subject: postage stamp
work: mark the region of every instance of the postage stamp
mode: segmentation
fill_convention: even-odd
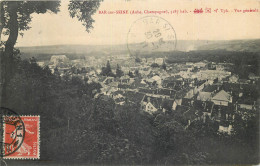
[[[132,56],[138,56],[140,53],[145,52],[149,52],[170,51],[175,50],[177,44],[177,40],[176,33],[173,27],[168,21],[163,18],[156,16],[147,16],[139,19],[134,22],[131,26],[127,34],[127,46],[128,50]]]
[[[12,118],[11,120],[9,116],[4,116],[3,118],[4,122],[3,129],[3,141],[5,146],[3,147],[4,151],[3,159],[39,159],[40,157],[40,116],[22,116],[21,115],[19,119]]]
[[[2,107],[0,107],[0,148],[0,152],[1,158],[5,156],[5,157],[17,151],[21,146],[23,142],[25,133],[25,129],[24,124],[20,116],[15,112],[10,109]],[[14,137],[7,142],[4,141],[4,127],[7,127],[7,125],[9,129],[17,131],[15,134],[19,137],[15,138]],[[14,135],[14,134],[12,135],[13,137]]]

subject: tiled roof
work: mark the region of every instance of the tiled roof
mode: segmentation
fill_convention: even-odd
[[[202,91],[205,92],[213,92],[217,90],[219,86],[220,85],[214,85],[216,84],[212,85],[209,85],[205,87],[204,87]]]
[[[163,99],[162,98],[158,98],[150,96],[145,95],[145,97],[143,99],[144,102],[150,102],[155,108],[160,109],[162,107],[162,103]]]
[[[155,93],[155,94],[164,95],[170,96],[174,94],[176,92],[174,90],[162,88],[160,88],[156,90]]]
[[[231,95],[226,92],[227,91],[222,90],[216,94],[212,99],[213,100],[217,100],[224,101],[228,102],[230,100],[231,96]]]
[[[178,112],[182,114],[190,109],[189,107],[181,105],[177,105],[176,110]]]
[[[205,101],[209,101],[211,98],[211,93],[209,92],[205,92],[201,91],[201,93],[200,91],[197,97],[197,100]]]
[[[130,89],[132,87],[130,85],[124,84],[118,84],[118,88],[123,89]]]
[[[145,93],[154,94],[156,91],[156,89],[144,88],[139,88],[139,90],[138,88],[139,92]]]
[[[194,82],[194,86],[200,86],[206,82],[206,80],[199,80]]]
[[[132,88],[135,89],[139,88],[140,87],[146,87],[147,85],[144,80],[143,82],[141,79],[135,79],[133,83],[131,85]]]
[[[125,94],[126,98],[130,101],[134,103],[140,103],[145,95],[141,93],[137,92],[130,91],[126,91]]]
[[[123,95],[125,93],[123,91],[119,90],[116,91],[111,93],[111,94],[115,96],[116,95],[120,94]]]

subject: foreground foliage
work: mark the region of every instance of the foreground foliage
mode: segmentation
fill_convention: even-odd
[[[2,106],[10,108],[21,114],[41,115],[41,159],[59,162],[76,162],[107,164],[149,164],[153,163],[170,165],[171,164],[232,164],[236,163],[245,164],[251,164],[259,162],[258,155],[258,115],[245,122],[238,123],[235,127],[236,133],[231,136],[217,134],[216,129],[216,124],[198,122],[191,125],[188,129],[184,129],[176,120],[174,114],[159,113],[153,116],[144,112],[140,111],[139,106],[135,105],[116,106],[111,98],[102,95],[97,98],[93,98],[94,94],[99,92],[100,86],[94,83],[89,84],[77,78],[67,79],[61,79],[59,76],[52,74],[48,67],[43,68],[39,67],[34,59],[27,61],[16,57],[14,65],[14,73],[7,87],[7,97],[2,100]]]

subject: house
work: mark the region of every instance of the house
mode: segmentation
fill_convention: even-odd
[[[145,95],[142,100],[141,103],[141,108],[145,111],[151,114],[159,110],[162,110],[164,112],[167,110],[172,110],[173,108],[173,106],[174,100],[171,100],[158,97],[155,97],[151,95]]]
[[[209,92],[205,92],[201,91],[203,92],[199,92],[197,98],[197,100],[204,101],[210,101],[211,100],[212,94]]]
[[[164,63],[164,59],[162,58],[156,58],[155,61],[155,63],[159,64],[157,65],[162,65]]]
[[[176,91],[171,89],[162,88],[158,88],[157,90],[156,88],[155,94],[158,95],[159,95],[163,98],[173,98],[174,94],[175,96]]]
[[[112,95],[110,94],[118,90],[118,88],[110,86],[106,86],[102,88],[101,87],[101,92],[105,95]]]
[[[206,117],[210,117],[208,118],[212,119],[212,112],[214,107],[214,103],[210,101],[201,101],[198,100],[194,101],[193,107],[198,110],[201,110],[203,113],[203,121],[205,124],[206,120]]]
[[[141,76],[145,77],[143,76],[147,76],[151,73],[151,69],[149,68],[141,68],[143,69],[139,70],[139,72],[141,75]]]
[[[260,76],[256,76],[254,73],[250,73],[248,77],[250,80],[256,80],[260,79]]]
[[[194,100],[189,98],[183,98],[182,101],[182,105],[192,107],[194,103]]]
[[[142,88],[144,87],[139,87],[138,90],[139,92],[144,93],[154,94],[156,90],[157,89],[145,88],[147,87]]]
[[[239,79],[238,75],[233,75],[229,77],[229,82],[232,83],[237,83]]]
[[[118,89],[120,90],[124,90],[131,89],[133,87],[127,84],[118,84]]]
[[[45,62],[40,61],[36,63],[41,67],[44,67],[45,63]]]
[[[231,75],[231,72],[224,71],[220,70],[200,70],[200,71],[196,73],[196,77],[200,80],[213,80],[217,78],[219,79],[217,80],[221,80]]]
[[[183,97],[189,99],[193,98],[196,93],[196,87],[192,88],[189,88],[189,89],[185,96]]]
[[[236,104],[237,104],[239,108],[241,108],[249,110],[253,110],[256,105],[257,97],[255,98],[249,95],[241,95],[236,102]]]
[[[227,133],[229,136],[233,130],[233,129],[232,125],[228,122],[227,121],[225,122],[221,122],[219,125],[219,127],[218,132],[221,133]]]
[[[221,90],[221,91],[216,94],[216,95],[212,97],[211,101],[214,102],[215,105],[219,105],[228,106],[228,103],[232,103],[232,96],[230,94],[223,90]]]
[[[203,62],[198,62],[194,64],[195,67],[202,68],[206,67],[207,63]]]
[[[147,58],[147,63],[150,64],[154,63],[154,59],[152,58]]]
[[[119,83],[117,82],[109,82],[111,83],[107,84],[107,86],[111,87],[118,88]]]
[[[184,128],[186,128],[193,122],[197,120],[201,120],[203,117],[203,113],[200,111],[192,107],[180,105],[179,104],[176,108],[175,112],[174,110],[175,115],[180,123],[184,126],[187,126]]]
[[[124,92],[122,91],[116,91],[114,92],[113,92],[110,94],[113,99],[114,99],[115,103],[115,104],[120,105],[124,105],[125,103],[125,99]]]
[[[216,70],[222,71],[226,70],[225,69],[224,65],[220,64],[217,64],[216,66]]]
[[[102,83],[107,85],[111,83],[112,82],[114,82],[114,77],[106,77]]]
[[[145,95],[141,103],[141,106],[143,110],[151,114],[155,112],[159,109],[162,108],[160,106],[161,101],[158,101],[157,98]]]
[[[138,89],[140,87],[148,87],[148,85],[144,79],[136,79],[132,82],[131,87],[134,89]]]
[[[220,85],[216,84],[212,84],[214,85],[208,85],[203,88],[202,91],[199,92],[197,98],[197,100],[204,101],[210,101],[212,97],[216,92],[220,90]]]
[[[220,105],[216,105],[214,104],[212,111],[211,117],[212,119],[217,121],[220,122],[225,121],[229,121],[229,122],[233,121],[235,116],[234,113],[235,108],[230,104],[227,106]]]
[[[161,77],[160,77],[157,75],[156,75],[151,78],[151,79],[157,83],[159,85],[161,85],[162,81]]]
[[[65,56],[67,55],[53,55],[52,57],[51,55],[50,63],[54,63],[52,64],[57,65],[59,63],[64,63],[69,61],[69,59]]]
[[[129,90],[125,91],[125,94],[124,94],[126,98],[126,100],[128,103],[137,104],[141,104],[141,102],[143,99],[145,95],[145,94],[139,92],[133,91],[127,91]]]

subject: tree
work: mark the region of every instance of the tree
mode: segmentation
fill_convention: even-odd
[[[30,29],[29,24],[31,20],[31,14],[36,13],[45,13],[48,11],[55,13],[59,11],[60,2],[56,1],[3,1],[0,3],[1,7],[1,17],[0,24],[1,26],[0,31],[1,35],[4,29],[4,35],[8,35],[8,39],[5,43],[5,51],[3,55],[1,56],[2,60],[4,63],[3,69],[7,72],[11,73],[12,75],[13,54],[14,46],[17,40],[19,32],[22,36],[21,30],[22,31]],[[3,78],[8,80],[9,79],[4,76],[6,78]]]
[[[82,67],[81,69],[81,73],[87,73],[87,71],[85,67]]]
[[[112,72],[110,64],[109,60],[108,62],[107,60],[106,69],[108,73]]]
[[[117,77],[121,78],[119,77],[123,76],[124,73],[123,72],[118,64],[117,63],[116,76]]]
[[[55,13],[59,12],[60,1],[0,1],[1,16],[1,20],[0,18],[1,23],[0,29],[1,35],[3,29],[7,29],[4,34],[9,35],[8,39],[5,45],[5,51],[9,51],[11,53],[16,42],[19,32],[30,29],[29,24],[31,21],[31,15],[34,13],[40,14],[41,13],[51,12]],[[86,27],[86,31],[90,32],[89,30],[93,27],[92,23],[94,22],[92,16],[97,10],[100,5],[101,0],[89,0],[87,1],[70,1],[68,8],[70,15],[72,18],[76,17]]]
[[[151,66],[153,68],[159,68],[160,66],[156,63],[152,63]]]
[[[74,66],[72,66],[70,70],[71,70],[71,73],[76,74],[77,74],[77,68]]]
[[[134,73],[135,75],[135,77],[140,77],[140,74],[138,69],[136,69]]]
[[[18,38],[18,34],[23,35],[22,32],[23,31],[30,29],[29,23],[31,22],[33,12],[39,14],[49,12],[55,13],[59,12],[60,1],[0,1],[0,34],[4,31],[3,35],[8,35],[8,38],[6,42],[2,42],[2,39],[0,35],[1,42],[4,44],[4,52],[1,51],[0,59],[1,63],[1,78],[0,78],[3,83],[2,89],[5,90],[5,86],[7,85],[13,74],[13,70],[14,60],[13,56],[14,46]],[[85,26],[87,31],[89,32],[89,29],[93,28],[92,24],[94,21],[92,16],[97,10],[100,5],[101,0],[89,0],[87,1],[70,1],[68,9],[71,17],[73,18],[76,17]]]
[[[138,56],[135,60],[136,63],[141,63],[142,61]]]
[[[91,30],[93,27],[92,23],[95,22],[92,16],[96,12],[100,5],[100,2],[104,1],[102,0],[87,0],[83,1],[70,1],[69,7],[68,8],[70,15],[72,18],[76,17],[82,24],[86,29],[87,32],[90,32],[90,28]]]
[[[162,69],[166,70],[166,66],[165,62],[163,62],[162,67]]]
[[[38,1],[40,2],[32,1],[1,1],[0,4],[1,13],[0,26],[1,24],[0,31],[1,35],[4,29],[4,35],[8,35],[8,38],[6,42],[3,42],[5,47],[3,53],[2,51],[0,56],[1,60],[1,80],[3,84],[2,98],[4,98],[6,94],[5,89],[6,91],[6,86],[12,77],[14,70],[14,46],[17,40],[19,32],[22,36],[21,30],[22,31],[30,29],[29,24],[31,20],[31,13],[45,13],[48,11],[55,13],[59,12],[58,11],[59,3],[58,1]],[[1,41],[2,43],[2,38]]]
[[[130,70],[128,74],[130,78],[133,78],[134,76],[132,72]]]
[[[106,76],[115,77],[116,75],[112,72],[111,67],[109,61],[107,61],[107,63],[106,67],[102,67],[102,70],[100,74],[104,76]]]
[[[54,75],[59,76],[60,76],[60,75],[59,71],[57,67],[55,67],[54,71]]]

